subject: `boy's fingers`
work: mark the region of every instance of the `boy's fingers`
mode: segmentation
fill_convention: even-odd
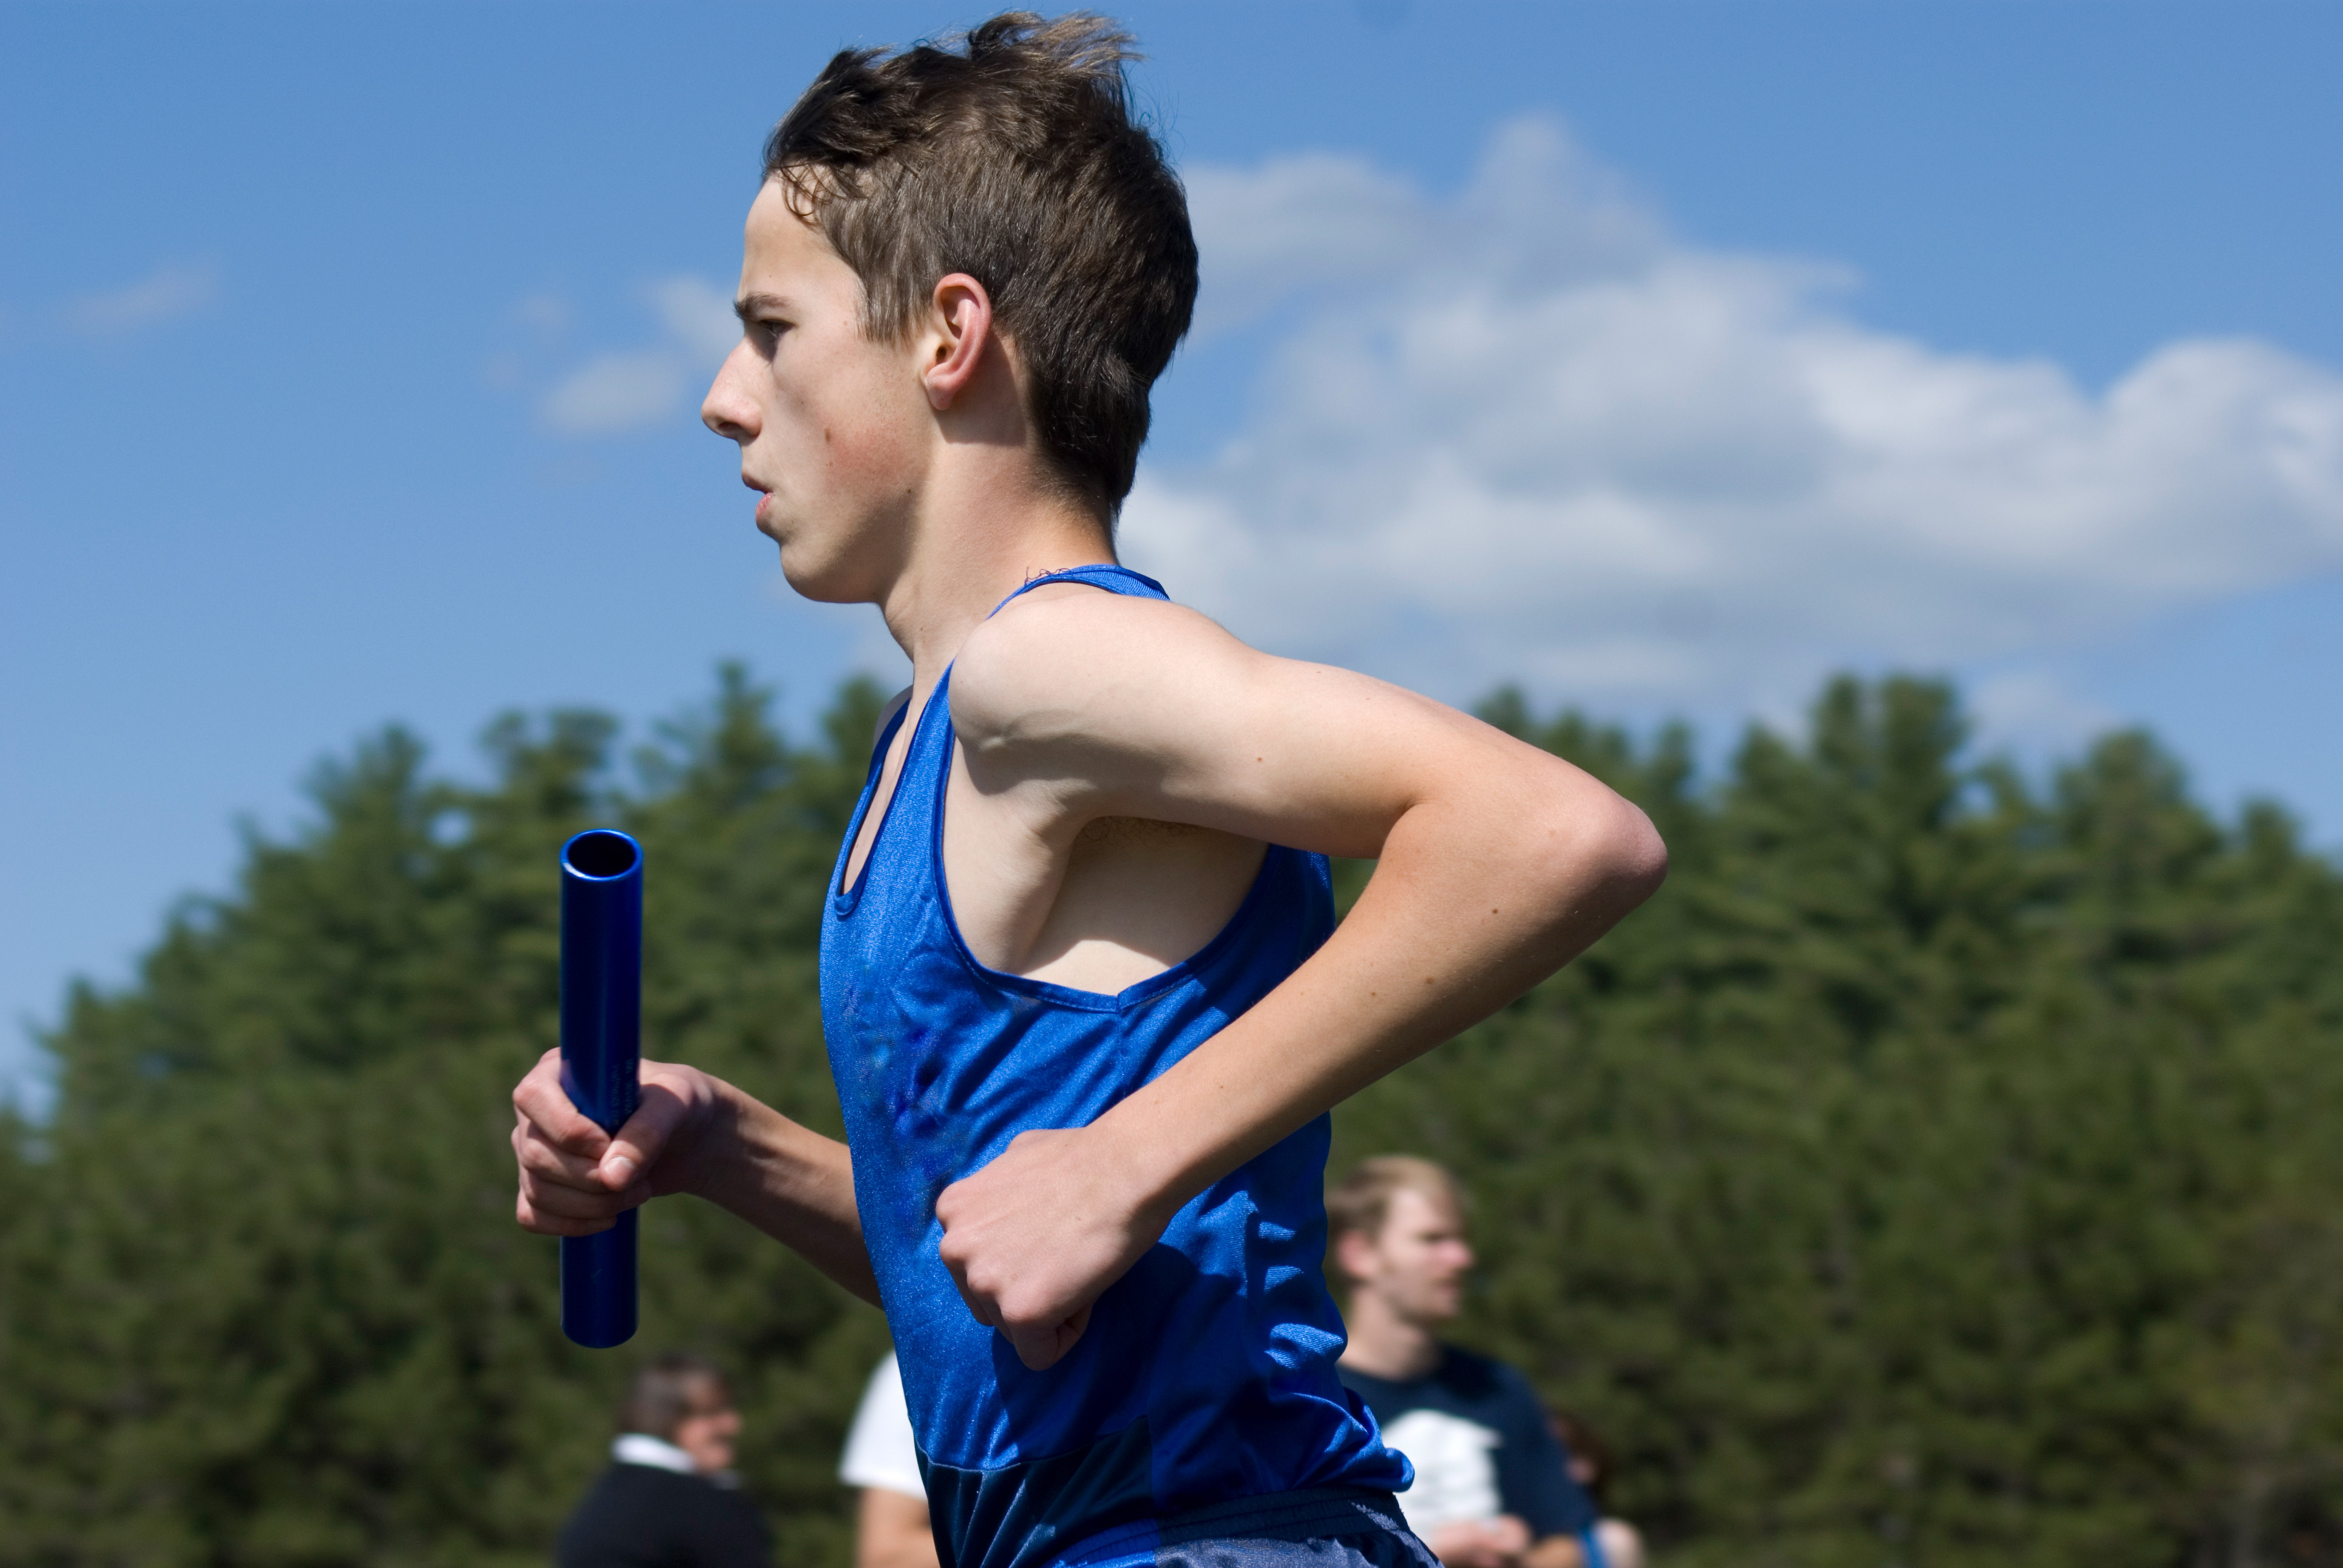
[[[544,1181],[599,1191],[605,1190],[597,1173],[599,1157],[573,1154],[553,1143],[533,1126],[524,1122],[517,1125],[511,1137],[517,1162],[525,1179],[533,1177]]]
[[[1091,1313],[1091,1306],[1085,1305],[1058,1326],[1055,1352],[1051,1358],[1053,1362],[1069,1353],[1086,1331]]]
[[[649,1184],[639,1181],[617,1191],[607,1189],[590,1173],[585,1181],[548,1179],[525,1170],[520,1183],[520,1196],[540,1211],[568,1218],[601,1218],[613,1216],[647,1201],[650,1195]]]
[[[1055,1363],[1071,1350],[1086,1329],[1091,1311],[1087,1305],[1071,1315],[1045,1325],[1014,1326],[1004,1323],[1001,1330],[1029,1370],[1041,1371]]]
[[[548,1050],[516,1089],[513,1097],[517,1116],[555,1146],[590,1160],[599,1160],[608,1144],[608,1134],[577,1109],[560,1085],[558,1050]]]
[[[1013,1330],[1004,1326],[1001,1331],[1024,1365],[1034,1371],[1045,1370],[1061,1357],[1054,1331]]]
[[[639,1108],[598,1155],[598,1176],[603,1184],[611,1191],[623,1191],[640,1183],[663,1153],[674,1131],[689,1110],[682,1100],[669,1091],[648,1086]]]
[[[607,1229],[618,1214],[646,1202],[651,1195],[649,1182],[639,1181],[616,1191],[606,1185],[597,1163],[563,1152],[525,1129],[516,1131],[515,1145],[520,1160],[517,1215],[524,1228],[551,1235],[585,1235]]]
[[[523,1229],[539,1234],[560,1236],[582,1236],[608,1230],[615,1221],[615,1216],[605,1215],[596,1218],[581,1218],[553,1213],[533,1202],[526,1191],[517,1201],[516,1218]]]
[[[968,1276],[966,1261],[960,1254],[953,1237],[948,1229],[940,1250],[940,1255],[970,1312],[979,1322],[989,1328],[1001,1328],[1001,1321],[989,1294],[973,1288]]]

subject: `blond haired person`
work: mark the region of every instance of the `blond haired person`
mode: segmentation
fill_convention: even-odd
[[[1473,1254],[1467,1240],[1465,1195],[1451,1173],[1431,1161],[1387,1154],[1363,1161],[1328,1196],[1332,1262],[1352,1287],[1345,1317],[1349,1342],[1338,1367],[1344,1384],[1374,1412],[1385,1442],[1411,1459],[1416,1481],[1398,1500],[1410,1525],[1448,1568],[1642,1568],[1644,1552],[1632,1526],[1599,1517],[1534,1392],[1518,1370],[1439,1341],[1436,1331],[1457,1315]]]

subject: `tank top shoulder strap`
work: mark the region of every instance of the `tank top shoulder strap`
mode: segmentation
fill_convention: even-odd
[[[931,737],[935,749],[924,770],[928,780],[923,786],[930,795],[929,837],[937,886],[942,886],[941,852],[945,798],[956,748],[950,713],[950,692],[953,666],[948,665],[912,732],[911,751],[906,757],[903,777],[910,779],[921,745]],[[1159,581],[1119,565],[1089,564],[1036,577],[1021,585],[995,606],[988,619],[1019,597],[1043,586],[1068,581],[1080,582],[1118,595],[1166,600],[1170,598]],[[929,709],[940,712],[940,721],[931,727],[925,720]]]
[[[1158,580],[1119,565],[1091,564],[1042,575],[1023,584],[989,612],[988,618],[1020,596],[1043,586],[1068,581],[1080,582],[1120,595],[1167,600],[1169,596]]]

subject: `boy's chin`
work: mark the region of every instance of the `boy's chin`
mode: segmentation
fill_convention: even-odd
[[[780,556],[781,575],[791,590],[799,597],[814,602],[831,603],[867,602],[871,597],[855,574],[830,564],[810,563],[794,558],[785,544]]]

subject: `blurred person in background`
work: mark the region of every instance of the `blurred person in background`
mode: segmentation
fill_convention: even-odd
[[[1581,1418],[1558,1406],[1548,1404],[1546,1408],[1551,1431],[1568,1453],[1568,1473],[1594,1502],[1599,1513],[1608,1519],[1611,1513],[1610,1483],[1615,1470],[1615,1462],[1609,1446],[1597,1432]]]
[[[771,1543],[767,1524],[754,1505],[739,1494],[731,1468],[741,1423],[727,1382],[714,1365],[695,1356],[669,1352],[638,1370],[619,1413],[611,1462],[564,1527],[555,1552],[558,1568],[770,1568]]]
[[[1404,1453],[1416,1468],[1414,1483],[1397,1497],[1409,1525],[1449,1568],[1642,1568],[1645,1557],[1639,1535],[1623,1522],[1602,1518],[1534,1392],[1518,1370],[1441,1342],[1436,1331],[1457,1316],[1473,1256],[1467,1240],[1464,1195],[1452,1174],[1431,1161],[1387,1154],[1362,1161],[1328,1196],[1330,1246],[1335,1268],[1351,1288],[1345,1313],[1349,1342],[1337,1369],[1343,1382],[1373,1412],[1386,1444]]]
[[[839,1475],[847,1485],[859,1488],[854,1568],[938,1568],[939,1556],[898,1362],[891,1351],[870,1376],[849,1434]]]

